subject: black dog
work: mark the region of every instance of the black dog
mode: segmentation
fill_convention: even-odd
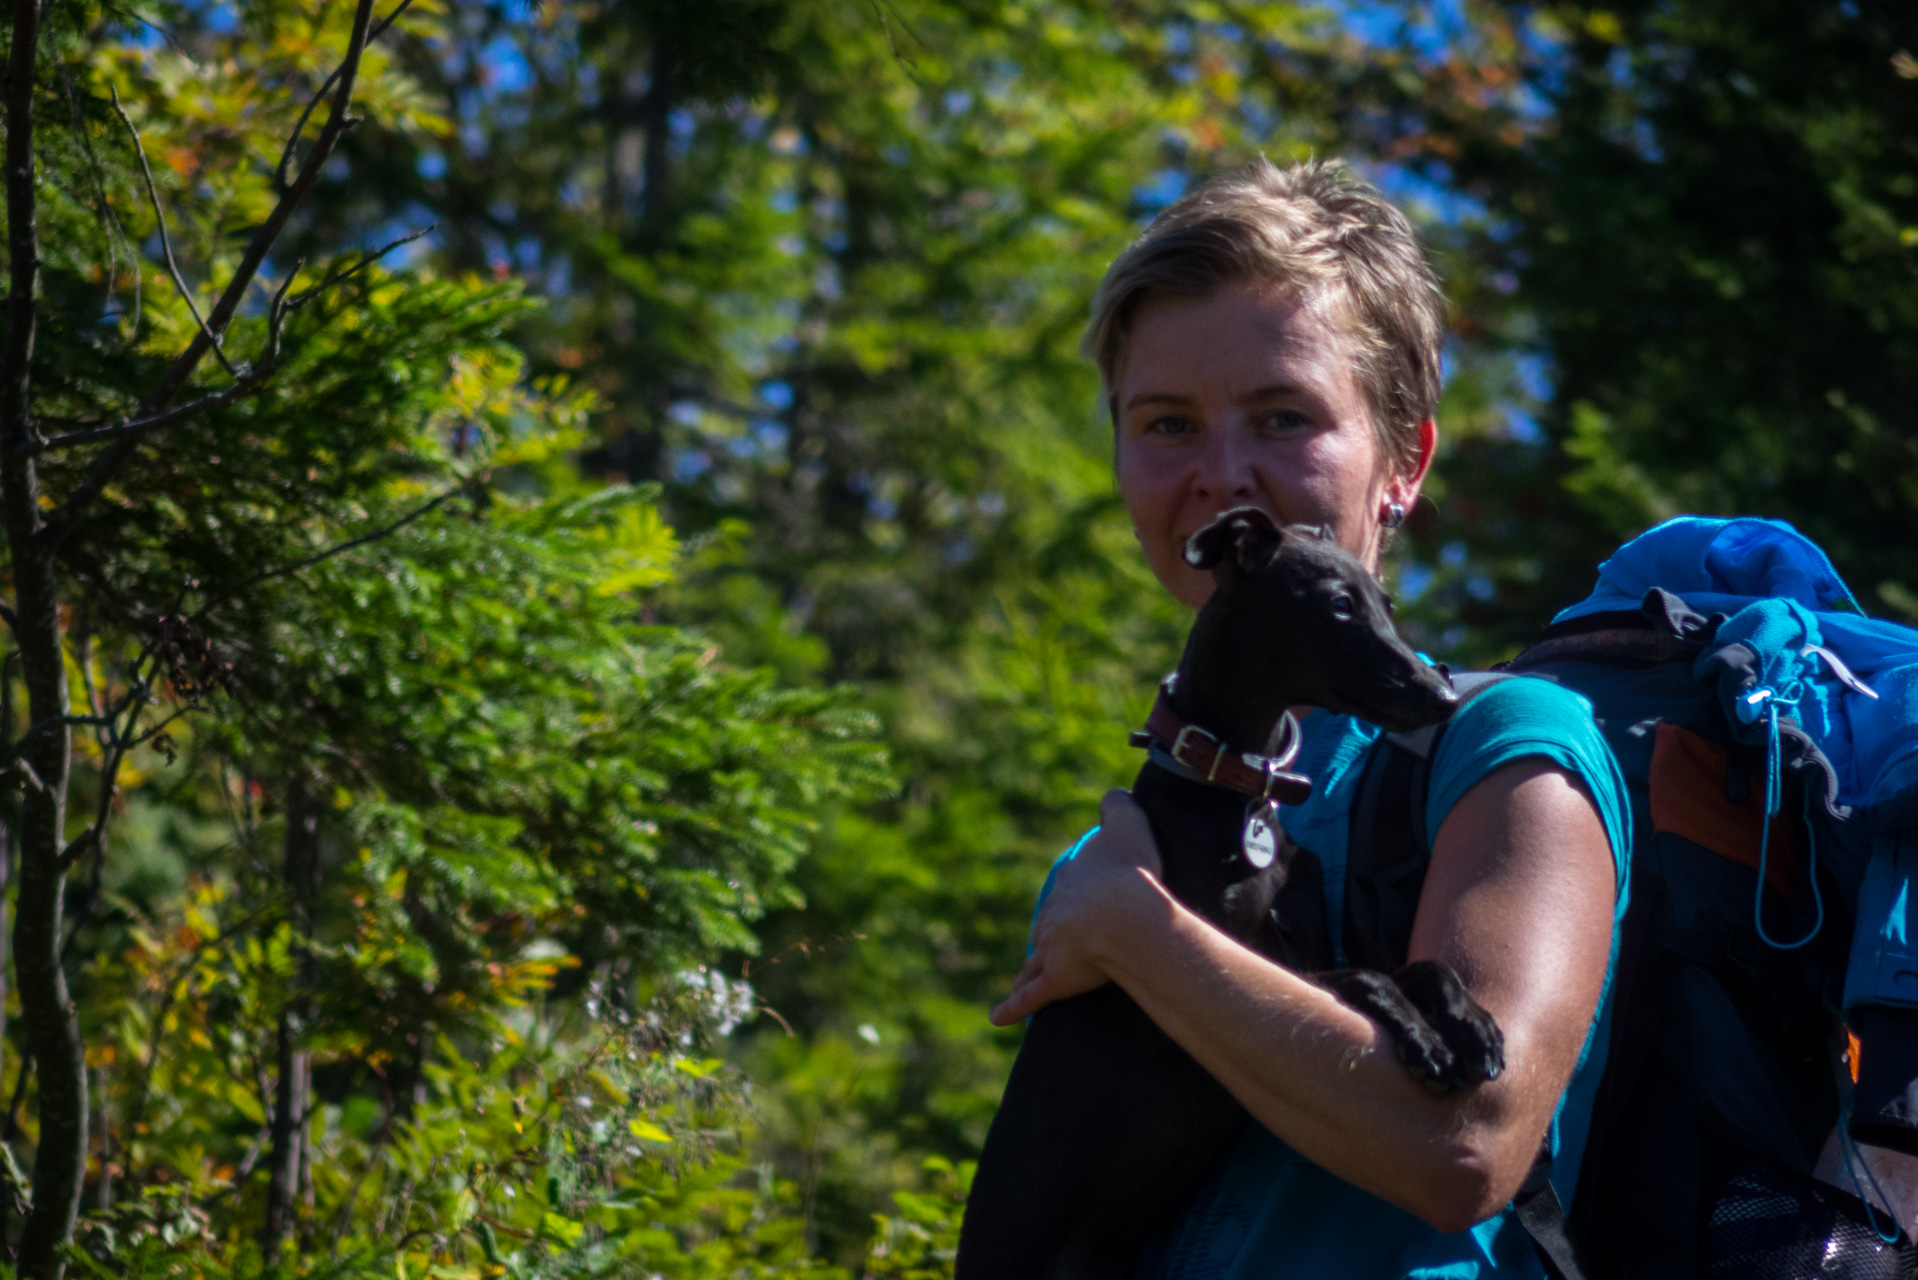
[[[1458,702],[1447,679],[1410,650],[1391,627],[1389,600],[1370,573],[1320,529],[1279,528],[1257,508],[1227,511],[1189,541],[1187,560],[1215,572],[1216,591],[1193,625],[1177,672],[1166,681],[1140,744],[1153,749],[1132,790],[1153,828],[1168,891],[1228,933],[1302,973],[1329,964],[1319,865],[1248,821],[1271,798],[1295,801],[1309,793],[1309,780],[1286,772],[1299,733],[1287,707],[1308,704],[1404,731],[1447,718]],[[1115,1280],[1128,1274],[1144,1236],[1228,1150],[1249,1118],[1241,1105],[1113,984],[1042,1009],[1031,1021],[971,1188],[957,1259],[957,1280]],[[1421,961],[1392,976],[1359,970],[1319,974],[1316,979],[1397,1037],[1401,1059],[1429,1087],[1440,1093],[1495,1077],[1504,1066],[1499,1032],[1448,967]],[[1227,746],[1265,745],[1265,757],[1237,754]]]

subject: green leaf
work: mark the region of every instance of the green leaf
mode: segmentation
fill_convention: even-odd
[[[541,1236],[555,1241],[568,1249],[577,1245],[585,1229],[585,1225],[548,1211],[541,1215],[539,1230]]]

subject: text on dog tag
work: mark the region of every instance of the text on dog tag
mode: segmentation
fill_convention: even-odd
[[[1255,868],[1264,869],[1275,861],[1282,835],[1279,824],[1279,805],[1270,799],[1256,802],[1249,807],[1243,829],[1242,846],[1246,860]]]

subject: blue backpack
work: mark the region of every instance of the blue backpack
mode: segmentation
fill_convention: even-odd
[[[1869,1175],[1851,1144],[1858,1141],[1918,1155],[1918,920],[1911,917],[1911,882],[1918,877],[1918,631],[1865,617],[1821,550],[1782,521],[1674,519],[1628,543],[1601,567],[1598,588],[1500,672],[1551,679],[1586,696],[1628,782],[1635,831],[1631,881],[1612,984],[1604,1072],[1569,1214],[1553,1196],[1542,1161],[1516,1203],[1551,1275],[1605,1280],[1842,1276],[1911,1280],[1918,1258],[1894,1221],[1853,1193],[1813,1180],[1810,1171],[1835,1129],[1854,1192]],[[1422,823],[1429,765],[1441,730],[1381,738],[1354,803],[1343,920],[1349,963],[1389,969],[1402,962],[1430,848]],[[1468,694],[1499,673],[1458,676]]]

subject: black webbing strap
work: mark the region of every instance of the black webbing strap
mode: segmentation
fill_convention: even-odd
[[[1345,965],[1391,969],[1404,963],[1412,918],[1431,851],[1425,821],[1431,766],[1449,721],[1405,734],[1388,734],[1375,749],[1359,785],[1349,831],[1344,921]],[[1549,1145],[1544,1145],[1513,1202],[1515,1216],[1531,1238],[1550,1280],[1584,1280],[1564,1209],[1549,1179],[1552,1163]],[[1463,704],[1509,676],[1498,672],[1455,673],[1452,680]]]
[[[1370,752],[1350,811],[1338,964],[1393,972],[1404,964],[1431,849],[1431,833],[1426,830],[1426,811],[1432,765],[1450,720],[1405,733],[1387,733]],[[1466,672],[1450,676],[1461,706],[1509,676],[1496,672]]]
[[[1341,918],[1339,966],[1393,972],[1404,964],[1430,851],[1422,826],[1431,765],[1429,755],[1418,755],[1389,736],[1374,748],[1363,772],[1351,810]]]
[[[1565,1212],[1549,1179],[1552,1162],[1549,1149],[1543,1148],[1513,1202],[1516,1216],[1532,1240],[1550,1280],[1584,1280]]]

